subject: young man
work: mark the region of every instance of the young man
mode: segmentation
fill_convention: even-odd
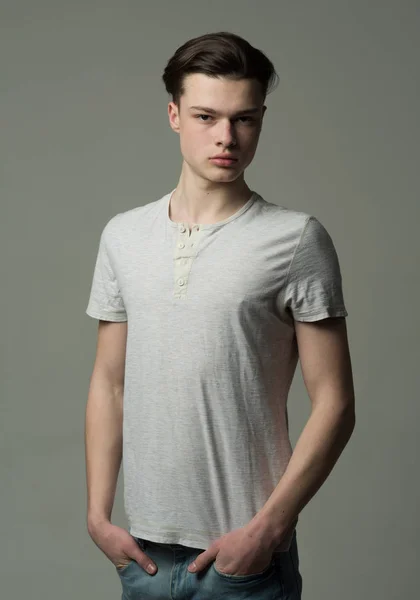
[[[170,127],[179,135],[183,164],[177,187],[159,199],[112,217],[102,232],[87,313],[99,321],[97,352],[90,385],[86,415],[86,446],[89,534],[117,569],[123,588],[123,597],[214,600],[218,598],[301,599],[302,586],[295,528],[301,511],[324,482],[350,438],[355,424],[354,394],[339,263],[331,237],[316,217],[269,202],[246,185],[243,173],[254,157],[266,109],[264,101],[276,71],[265,55],[238,36],[223,32],[194,38],[178,49],[167,65],[163,79],[173,100],[168,107]],[[292,453],[288,430],[287,397],[299,358],[313,411]],[[124,496],[130,532],[110,523],[119,468],[123,458]]]

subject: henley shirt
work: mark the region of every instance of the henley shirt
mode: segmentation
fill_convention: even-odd
[[[220,536],[246,525],[266,503],[286,469],[292,453],[288,424],[287,399],[299,357],[293,321],[312,322],[329,317],[346,317],[338,257],[331,237],[317,217],[269,202],[255,191],[241,208],[225,220],[210,224],[175,223],[168,215],[173,190],[161,198],[113,216],[102,229],[86,314],[96,319],[127,323],[127,334],[123,410],[123,450],[124,504],[131,535],[148,540],[205,549]],[[289,550],[295,529],[275,548],[275,553]]]

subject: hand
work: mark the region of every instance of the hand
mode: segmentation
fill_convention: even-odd
[[[259,535],[252,530],[247,526],[234,530],[224,535],[216,540],[203,552],[198,555],[194,562],[187,567],[190,572],[199,572],[209,565],[215,559],[215,566],[220,572],[231,575],[248,575],[260,573],[267,568],[273,557],[271,542],[264,536]],[[196,568],[193,567],[195,562]]]
[[[89,528],[89,534],[94,542],[105,555],[109,558],[116,568],[122,568],[126,566],[133,560],[137,562],[144,570],[151,574],[148,568],[150,564],[156,568],[152,573],[157,571],[157,567],[147,554],[143,552],[134,538],[127,530],[114,525],[108,521],[104,521]]]

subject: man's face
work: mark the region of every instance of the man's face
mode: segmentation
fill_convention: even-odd
[[[184,80],[185,92],[181,99],[180,109],[172,102],[167,105],[171,128],[180,134],[180,147],[184,160],[195,173],[210,181],[230,182],[236,180],[251,162],[256,151],[265,110],[264,101],[258,80],[243,80],[235,81],[224,78],[215,79],[203,74],[189,74]],[[231,155],[238,160],[230,166],[220,166],[209,159],[218,154]],[[202,108],[191,108],[196,106],[212,109],[214,113]],[[247,112],[247,109],[257,109],[253,112]]]

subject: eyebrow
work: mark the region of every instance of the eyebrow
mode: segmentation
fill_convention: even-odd
[[[218,114],[216,113],[218,112],[213,109],[207,107],[201,106],[190,106],[189,108],[192,110],[199,110],[213,114]],[[241,115],[247,113],[255,113],[259,112],[259,108],[257,107],[255,108],[251,108],[245,109],[236,113],[231,116],[236,116]]]

